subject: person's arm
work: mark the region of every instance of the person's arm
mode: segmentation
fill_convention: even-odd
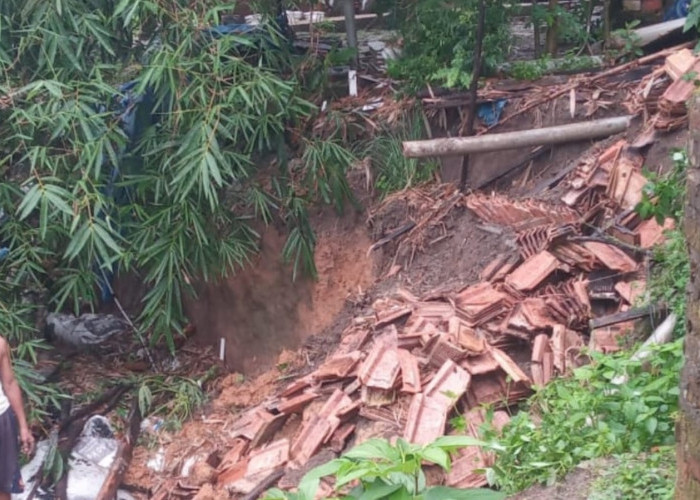
[[[19,385],[16,379],[11,365],[9,345],[5,339],[0,336],[0,383],[5,394],[9,401],[11,407],[17,418],[19,425],[20,440],[22,444],[22,451],[29,456],[33,451],[34,447],[34,439],[28,427]]]

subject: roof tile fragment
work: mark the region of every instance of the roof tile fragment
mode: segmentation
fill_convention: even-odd
[[[549,252],[545,250],[529,258],[506,278],[506,283],[521,291],[529,291],[535,288],[559,267],[560,263],[556,257]]]

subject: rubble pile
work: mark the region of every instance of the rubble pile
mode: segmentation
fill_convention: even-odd
[[[439,289],[419,297],[404,288],[374,302],[371,314],[354,318],[344,332],[340,343],[313,371],[292,381],[260,404],[245,410],[231,423],[226,423],[219,449],[227,450],[221,461],[202,456],[217,486],[246,499],[273,485],[293,490],[305,472],[370,437],[401,438],[421,445],[447,433],[465,432],[450,423],[454,417],[464,418],[467,432],[476,438],[484,418],[483,405],[495,408],[492,425],[501,429],[509,420],[506,410],[529,396],[533,389],[589,361],[584,348],[607,353],[619,350],[622,338],[635,327],[635,321],[658,309],[652,306],[638,307],[644,301],[647,261],[651,247],[663,241],[665,230],[673,227],[673,221],[641,220],[633,208],[641,201],[646,180],[642,172],[644,146],[654,139],[649,130],[674,128],[685,122],[685,108],[679,105],[692,93],[692,74],[699,60],[685,48],[676,48],[627,66],[626,70],[643,69],[638,79],[618,84],[634,97],[627,103],[637,114],[644,114],[646,127],[635,142],[620,141],[583,158],[556,181],[558,196],[547,199],[512,199],[506,196],[475,193],[464,196],[452,188],[434,189],[432,208],[394,235],[399,243],[416,240],[421,230],[457,206],[466,207],[487,225],[507,227],[514,233],[516,252],[496,256],[480,273],[480,281],[454,289]],[[479,470],[493,462],[494,457],[472,446],[456,454],[451,472],[431,479],[458,488],[480,487],[488,483]],[[625,69],[615,68],[596,75],[579,78],[523,102],[505,120],[542,102],[573,92],[574,100],[595,86],[611,84]],[[184,478],[168,491],[178,490],[191,494],[198,489]],[[665,64],[652,70],[648,66],[665,57]],[[601,98],[599,90],[591,98]]]
[[[585,346],[605,352],[618,350],[619,340],[634,324],[624,318],[644,292],[644,262],[649,248],[660,241],[671,222],[661,226],[653,220],[641,221],[632,209],[640,199],[645,180],[641,173],[643,158],[639,150],[621,140],[591,160],[583,160],[563,181],[564,193],[560,201],[518,200],[476,193],[461,198],[461,202],[485,222],[507,226],[516,231],[519,254],[498,256],[481,273],[481,282],[450,292],[436,292],[420,298],[403,289],[374,303],[372,316],[355,318],[344,333],[341,343],[314,372],[293,381],[273,398],[243,413],[228,430],[229,452],[218,469],[217,484],[244,496],[274,472],[282,469],[280,487],[293,488],[316,454],[324,448],[338,454],[356,442],[378,435],[385,437],[400,436],[413,443],[428,443],[451,430],[449,423],[452,416],[465,415],[467,431],[476,436],[483,414],[478,411],[485,404],[501,410],[531,395],[532,388],[587,362],[581,348]],[[457,457],[452,470],[444,479],[449,486],[466,488],[486,485],[485,476],[475,473],[493,458],[476,449],[466,449]],[[606,326],[590,329],[592,318],[612,315],[622,320],[602,321]],[[382,422],[381,431],[357,432],[369,422]],[[508,413],[497,411],[497,426],[506,425]],[[294,419],[298,428],[289,433],[286,425]]]

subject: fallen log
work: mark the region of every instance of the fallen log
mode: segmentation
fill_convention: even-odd
[[[504,150],[535,146],[557,144],[606,137],[626,130],[631,124],[632,116],[622,116],[551,127],[486,135],[478,137],[462,137],[403,142],[403,152],[406,157],[413,158],[455,156]]]
[[[108,474],[100,490],[96,500],[112,500],[116,497],[117,491],[121,483],[131,461],[134,447],[138,438],[142,417],[139,407],[138,398],[134,397],[128,419],[128,431],[123,442],[120,445],[114,460],[111,466]]]
[[[664,38],[673,34],[682,32],[687,18],[682,18],[643,27],[632,31],[631,33],[635,40],[635,44],[639,47],[644,47],[656,41]],[[621,49],[625,47],[625,38],[621,35],[613,35],[611,41],[612,48]]]

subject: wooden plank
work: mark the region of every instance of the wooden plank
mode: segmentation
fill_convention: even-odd
[[[658,305],[650,305],[644,307],[636,308],[602,317],[591,319],[589,322],[589,326],[591,330],[620,323],[645,317],[658,317],[662,315],[666,312],[666,308]]]

